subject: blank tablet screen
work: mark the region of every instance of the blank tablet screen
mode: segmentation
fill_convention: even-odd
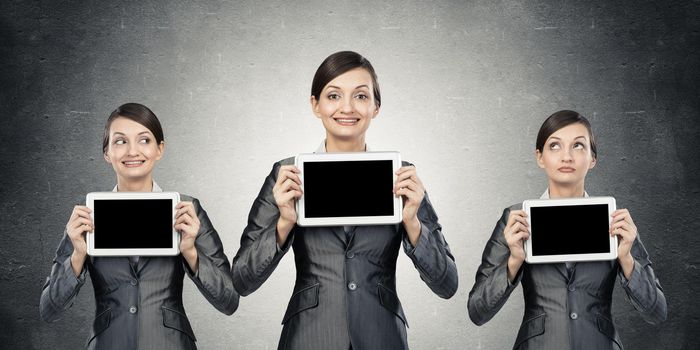
[[[608,214],[608,204],[597,204],[595,205],[574,205],[568,206],[534,207],[530,208],[532,237],[532,256],[545,255],[579,254],[594,253],[608,253],[610,249],[610,240]]]
[[[104,200],[94,200],[95,221],[94,245],[95,249],[123,249],[146,248],[172,248],[173,236],[173,204],[171,199],[136,199]]]
[[[393,165],[392,160],[369,160],[362,161],[305,162],[303,171],[304,181],[304,204],[305,216],[309,218],[371,216],[390,216],[394,214],[393,201]]]

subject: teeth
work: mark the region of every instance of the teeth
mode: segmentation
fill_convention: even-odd
[[[358,119],[337,119],[338,122],[343,123],[353,123],[358,121]]]
[[[124,164],[129,165],[134,165],[141,164],[145,161],[125,161]]]

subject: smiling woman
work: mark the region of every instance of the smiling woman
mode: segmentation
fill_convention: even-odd
[[[294,158],[288,158],[275,163],[251,209],[248,224],[241,237],[241,247],[234,259],[232,269],[234,284],[240,295],[247,295],[258,289],[267,279],[290,247],[294,250],[297,275],[295,287],[282,321],[283,327],[278,349],[408,349],[406,330],[407,320],[396,292],[396,261],[401,245],[430,289],[441,298],[449,298],[457,291],[458,279],[454,258],[445,240],[435,212],[414,166],[407,163],[396,172],[393,194],[403,197],[402,223],[389,225],[303,227],[296,225],[297,217],[295,202],[302,194],[300,171],[294,164]],[[310,101],[312,111],[323,123],[326,138],[316,152],[366,152],[365,134],[372,120],[378,115],[381,102],[375,71],[368,60],[355,52],[343,51],[331,55],[320,65],[313,79]],[[362,186],[362,179],[349,179],[338,184],[338,193],[352,192],[353,186]]]
[[[88,257],[85,234],[93,231],[94,225],[89,207],[79,205],[74,207],[57,250],[50,275],[43,287],[40,303],[40,314],[46,322],[55,322],[72,303],[89,274],[95,291],[96,315],[87,344],[88,349],[194,349],[196,339],[185,312],[182,299],[183,279],[186,273],[207,300],[221,312],[230,315],[237,309],[239,297],[232,285],[230,266],[217,233],[197,199],[181,194],[184,200],[177,205],[174,228],[180,233],[180,255],[151,257],[126,256],[118,257]],[[113,191],[138,192],[162,192],[152,177],[153,168],[163,155],[165,145],[163,133],[159,120],[147,106],[128,102],[116,109],[109,117],[105,127],[103,142],[104,159],[113,167],[118,182]]]

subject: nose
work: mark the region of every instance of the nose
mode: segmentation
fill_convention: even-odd
[[[351,97],[350,97],[343,98],[343,99],[341,107],[341,113],[348,114],[352,113],[353,109],[352,104],[352,99]]]
[[[569,148],[565,148],[563,153],[562,156],[562,161],[565,162],[570,162],[573,160],[572,156],[571,151]]]
[[[138,146],[137,144],[133,142],[129,142],[128,145],[128,149],[127,149],[129,157],[130,156],[134,156],[138,155],[138,149],[137,151]]]

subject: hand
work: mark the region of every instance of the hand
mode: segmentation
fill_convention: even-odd
[[[180,234],[180,251],[193,272],[197,272],[198,262],[198,255],[195,246],[195,241],[200,228],[200,222],[198,218],[192,202],[186,201],[182,201],[176,205],[175,223],[174,227]]]
[[[73,252],[71,255],[71,265],[75,275],[79,277],[81,270],[82,272],[84,262],[87,256],[87,252],[86,233],[94,231],[94,225],[90,215],[91,211],[88,207],[76,205],[73,210],[66,226],[66,231],[73,246]]]
[[[524,241],[528,239],[530,235],[529,230],[529,226],[527,220],[527,214],[522,210],[515,210],[510,212],[506,226],[504,229],[504,234],[510,253],[508,261],[508,279],[512,282],[525,259]]]
[[[280,247],[284,244],[289,233],[295,225],[297,219],[297,215],[295,206],[296,200],[300,198],[302,194],[300,176],[299,178],[300,171],[295,165],[286,165],[281,167],[278,172],[277,180],[273,188],[273,195],[277,206],[280,212],[280,216],[277,223],[277,242]]]
[[[417,213],[425,195],[425,189],[418,175],[414,166],[403,166],[396,172],[397,178],[394,186],[393,191],[396,196],[402,196],[403,201],[402,220],[410,242],[415,247],[420,236],[421,223],[417,217]]]
[[[637,229],[628,210],[626,209],[618,209],[611,214],[612,219],[610,229],[610,234],[618,237],[618,260],[620,263],[626,278],[630,279],[634,266],[634,260],[631,254],[631,248],[637,236]]]

